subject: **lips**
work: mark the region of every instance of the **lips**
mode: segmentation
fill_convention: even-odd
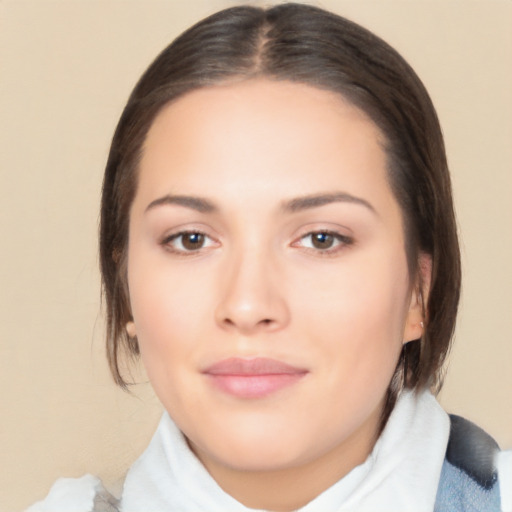
[[[263,358],[246,359],[240,358],[230,358],[212,365],[202,372],[214,387],[224,393],[240,398],[262,398],[272,394],[297,383],[309,372],[305,369],[293,366],[278,360]]]

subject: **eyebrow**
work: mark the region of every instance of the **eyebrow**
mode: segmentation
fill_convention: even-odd
[[[316,194],[295,198],[282,203],[281,208],[286,212],[295,213],[300,211],[319,207],[334,203],[350,203],[360,205],[365,207],[373,213],[377,215],[375,208],[366,200],[344,192],[335,192],[333,193],[324,193]],[[146,207],[145,212],[149,211],[159,206],[166,205],[176,205],[195,210],[201,213],[210,213],[217,212],[218,208],[214,203],[207,199],[195,196],[179,195],[170,195],[168,194],[153,201]]]
[[[363,206],[373,213],[377,215],[375,208],[366,200],[344,192],[335,192],[331,193],[323,193],[310,195],[297,198],[287,201],[282,204],[282,210],[292,213],[308,209],[315,208],[334,203],[350,203]]]
[[[202,213],[211,213],[217,211],[218,209],[212,202],[204,198],[192,196],[180,195],[166,195],[153,201],[146,207],[145,212],[153,209],[156,207],[164,205],[177,205],[192,209]]]

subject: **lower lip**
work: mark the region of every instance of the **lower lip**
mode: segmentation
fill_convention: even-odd
[[[215,387],[225,393],[238,398],[262,398],[270,395],[299,382],[307,373],[285,373],[283,374],[243,375],[230,375],[206,374]]]

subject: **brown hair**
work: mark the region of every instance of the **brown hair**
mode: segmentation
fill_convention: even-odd
[[[110,367],[116,384],[127,387],[119,368],[120,348],[133,355],[138,355],[138,341],[127,336],[124,325],[131,319],[126,273],[129,212],[137,188],[137,169],[145,137],[155,117],[165,105],[192,90],[230,80],[256,77],[297,82],[336,92],[365,112],[378,126],[385,138],[390,184],[403,212],[410,276],[418,275],[418,256],[422,251],[432,257],[432,275],[426,310],[426,327],[422,339],[405,344],[389,390],[385,416],[392,410],[398,392],[403,386],[413,389],[440,387],[442,366],[449,349],[454,327],[460,290],[460,259],[450,181],[441,131],[435,110],[425,88],[413,70],[393,48],[369,31],[346,19],[318,8],[300,4],[283,4],[266,9],[244,6],[226,9],[203,20],[182,34],[159,55],[139,80],[123,112],[114,135],[105,172],[101,205],[100,256],[107,315],[107,350]]]

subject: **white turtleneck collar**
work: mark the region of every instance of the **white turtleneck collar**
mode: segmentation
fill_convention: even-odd
[[[440,475],[449,435],[449,418],[429,392],[424,392],[417,396],[411,392],[404,392],[399,399],[381,436],[367,460],[300,510],[300,512],[373,512],[394,510],[392,512],[429,512],[433,510]],[[165,412],[148,448],[129,470],[124,486],[121,504],[121,512],[139,512],[144,509],[156,512],[176,511],[183,512],[247,512],[251,511],[221,489],[189,448],[184,437]]]

